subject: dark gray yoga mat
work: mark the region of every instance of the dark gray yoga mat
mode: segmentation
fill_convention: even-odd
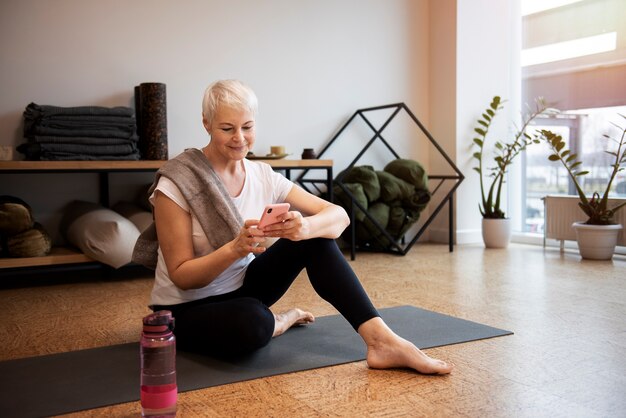
[[[60,414],[139,400],[139,347],[138,342],[99,348],[0,362],[0,402],[3,417],[36,417]],[[291,329],[264,348],[247,357],[229,361],[183,352],[177,353],[177,375],[179,392],[192,390],[263,377],[364,360],[366,351],[360,338],[341,315],[319,317],[314,324]],[[380,309],[381,316],[394,331],[421,348],[429,348],[512,334],[512,332],[410,306]]]

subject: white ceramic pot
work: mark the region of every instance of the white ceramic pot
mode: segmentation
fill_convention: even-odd
[[[493,219],[483,218],[482,223],[482,234],[484,243],[487,248],[506,248],[510,242],[511,234],[511,224],[510,219]]]
[[[580,253],[583,259],[602,260],[611,260],[614,253],[619,233],[623,228],[622,225],[588,225],[580,222],[576,222],[571,226],[575,229]]]

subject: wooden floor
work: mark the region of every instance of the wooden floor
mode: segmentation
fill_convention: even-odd
[[[267,378],[179,394],[179,417],[301,417],[334,416],[357,417],[611,417],[626,416],[626,258],[617,256],[612,262],[582,261],[577,253],[545,250],[541,247],[514,245],[505,250],[487,250],[480,246],[459,246],[450,254],[446,246],[416,245],[406,257],[382,254],[358,254],[352,265],[378,308],[408,304],[514,331],[514,335],[427,350],[428,354],[456,363],[453,374],[443,377],[423,376],[406,370],[372,371],[362,362]],[[134,278],[109,281],[91,279],[70,283],[45,283],[22,288],[0,288],[3,319],[0,325],[0,360],[137,341],[151,286],[151,278]],[[321,316],[337,313],[316,295],[303,274],[276,308],[299,306]],[[136,417],[140,412],[138,401],[74,414],[78,417]]]

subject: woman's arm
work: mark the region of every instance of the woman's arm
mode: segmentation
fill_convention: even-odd
[[[238,259],[245,256],[251,252],[261,252],[265,249],[254,245],[261,242],[265,239],[259,236],[260,232],[251,227],[258,222],[248,220],[235,239],[209,254],[195,258],[192,240],[192,226],[191,215],[158,190],[155,195],[154,209],[157,232],[160,246],[167,268],[170,280],[178,287],[183,290],[199,288],[206,286]]]
[[[282,223],[271,225],[262,230],[268,236],[286,238],[295,241],[319,237],[334,239],[338,238],[349,224],[349,217],[343,208],[309,193],[300,187],[294,184],[285,201],[289,203],[295,211],[291,211],[281,216]]]

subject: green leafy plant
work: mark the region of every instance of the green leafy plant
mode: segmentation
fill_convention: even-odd
[[[548,157],[550,161],[560,161],[567,171],[574,184],[579,197],[578,205],[589,218],[585,223],[591,225],[608,225],[615,224],[614,220],[614,216],[617,211],[626,205],[626,201],[612,208],[608,208],[608,198],[613,181],[619,172],[625,169],[621,166],[626,164],[626,129],[616,124],[612,124],[621,130],[621,136],[619,140],[606,134],[602,135],[609,141],[614,141],[617,145],[617,151],[604,151],[614,157],[614,161],[610,166],[612,170],[604,191],[601,196],[597,191],[593,193],[591,198],[588,199],[578,181],[578,178],[587,174],[587,171],[581,169],[582,161],[579,160],[577,154],[571,152],[566,146],[565,142],[560,135],[554,133],[548,130],[540,130],[537,136],[537,142],[542,140],[546,142],[550,148],[552,153]],[[625,120],[626,116],[620,115]]]
[[[477,164],[473,169],[479,174],[482,203],[478,204],[482,218],[499,219],[505,219],[505,213],[501,207],[501,194],[507,171],[516,156],[534,142],[533,138],[526,133],[526,129],[531,122],[542,113],[554,110],[547,107],[542,99],[537,99],[535,109],[526,113],[523,117],[522,126],[516,130],[510,142],[500,141],[494,142],[495,154],[492,167],[486,163],[485,147],[490,128],[499,111],[504,108],[500,96],[494,96],[489,106],[477,121],[477,125],[473,131],[478,135],[473,138],[473,147],[478,150],[472,154]],[[485,181],[485,177],[490,178],[490,183]]]

